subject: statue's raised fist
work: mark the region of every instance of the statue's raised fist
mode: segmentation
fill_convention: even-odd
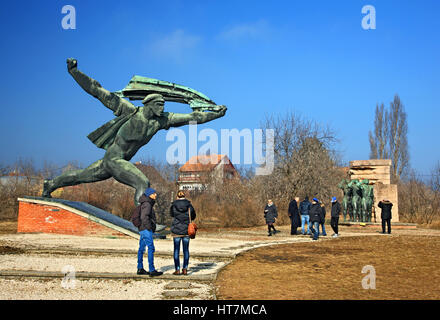
[[[75,68],[77,67],[77,60],[73,58],[68,58],[67,61],[68,70],[72,70],[70,69]]]

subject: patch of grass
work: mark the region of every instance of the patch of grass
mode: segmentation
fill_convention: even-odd
[[[407,299],[411,300],[426,299],[440,299],[440,264],[437,253],[440,252],[440,237],[395,235],[389,235],[334,239],[334,241],[322,241],[310,243],[300,243],[258,248],[240,255],[220,272],[215,283],[218,299],[253,299],[258,300],[262,299],[287,300],[293,299],[322,300],[342,299],[359,300]],[[362,280],[367,274],[361,272],[365,265],[374,266],[376,274],[376,289],[363,289]]]
[[[0,220],[0,234],[13,234],[17,233],[17,220]]]

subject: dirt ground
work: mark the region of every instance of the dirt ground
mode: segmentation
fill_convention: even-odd
[[[0,221],[0,234],[13,234],[17,232],[17,221],[7,220]]]
[[[217,299],[256,299],[287,300],[300,299],[318,300],[337,299],[352,300],[365,299],[370,300],[407,299],[411,300],[426,299],[440,299],[440,262],[438,256],[440,249],[440,236],[386,235],[341,238],[330,241],[321,241],[310,243],[299,243],[259,248],[242,254],[220,272],[216,282]],[[371,269],[362,274],[362,268],[367,265],[373,266],[376,274],[375,289],[362,289],[362,278],[372,276]]]

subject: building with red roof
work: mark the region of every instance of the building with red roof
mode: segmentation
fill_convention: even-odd
[[[238,177],[238,173],[229,158],[225,155],[212,154],[210,155],[199,155],[191,157],[179,170],[179,175],[178,180],[179,190],[201,191],[206,190],[213,181],[221,182],[227,179],[233,179]]]

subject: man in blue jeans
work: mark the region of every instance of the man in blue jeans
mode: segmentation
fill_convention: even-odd
[[[310,210],[310,220],[312,225],[311,229],[313,236],[313,240],[318,240],[319,236],[319,227],[322,215],[322,209],[318,199],[317,198],[313,198],[312,203]]]
[[[301,223],[302,233],[304,236],[305,232],[305,225],[307,222],[307,234],[310,234],[310,218],[309,213],[311,205],[311,204],[309,201],[307,195],[305,198],[300,204],[299,210],[301,215]]]
[[[156,229],[156,218],[155,213],[153,207],[157,198],[157,194],[155,190],[151,188],[147,188],[143,195],[140,197],[139,201],[141,206],[140,217],[140,221],[141,223],[139,227],[140,239],[139,244],[137,268],[137,275],[149,275],[150,277],[163,275],[163,273],[156,270],[154,266],[154,255],[155,249],[153,239],[153,234]],[[146,271],[143,266],[143,255],[147,246],[148,246],[148,256],[149,272]]]

